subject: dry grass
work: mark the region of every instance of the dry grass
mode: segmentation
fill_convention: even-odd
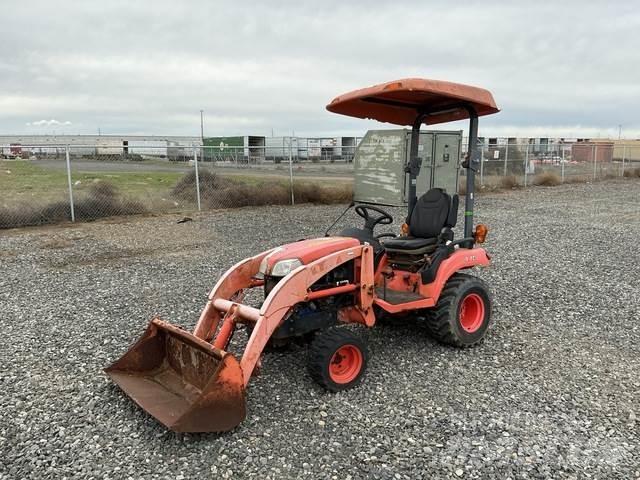
[[[306,203],[327,204],[346,203],[351,202],[353,198],[353,188],[351,184],[342,184],[327,186],[323,186],[316,183],[306,182],[294,184],[294,195],[296,203]]]
[[[533,184],[537,186],[559,186],[562,182],[561,178],[556,173],[550,172],[542,172],[534,177]]]
[[[520,188],[521,186],[516,176],[514,175],[509,175],[501,178],[499,183],[499,187],[503,189],[513,189]]]
[[[458,194],[462,196],[462,195],[466,195],[467,190],[466,186],[467,186],[466,178],[460,178],[458,185]],[[477,177],[476,176],[474,186],[474,190],[477,194],[479,192],[483,189],[482,188]]]
[[[205,170],[199,174],[202,207],[213,209],[268,205],[285,205],[291,203],[291,193],[288,185],[282,181],[266,180],[255,183],[248,183],[220,176]],[[74,207],[75,218],[80,221],[94,220],[99,218],[134,215],[148,212],[146,206],[140,202],[120,195],[117,188],[109,182],[99,181],[90,186],[86,194],[75,196]],[[70,220],[71,214],[68,200],[61,200],[35,205],[0,208],[0,228],[11,228],[49,224],[62,223]],[[294,185],[294,197],[296,203],[312,203],[323,204],[346,203],[351,201],[353,193],[351,184],[325,185],[314,182],[297,181]],[[195,172],[189,172],[178,180],[171,193],[174,198],[196,204]]]
[[[585,176],[568,176],[564,178],[564,183],[571,184],[587,183],[591,181],[592,181],[591,177]]]
[[[474,190],[476,194],[480,194],[490,192],[496,192],[508,189],[504,185],[503,187],[501,181],[497,184],[490,184],[480,185],[479,181],[476,178]],[[459,183],[458,188],[458,195],[462,196],[466,195],[466,181]]]
[[[267,180],[254,184],[244,183],[203,170],[199,175],[201,202],[205,208],[234,208],[250,206],[277,205],[291,204],[291,194],[289,186],[281,181]],[[353,194],[351,184],[326,186],[315,182],[307,182],[299,181],[294,184],[294,195],[295,203],[310,203],[323,204],[346,203],[350,202]],[[180,179],[172,191],[173,196],[183,201],[196,202],[195,173],[190,171]]]
[[[85,221],[108,217],[146,213],[147,210],[142,203],[121,198],[114,186],[103,181],[92,184],[87,193],[74,201],[74,211],[76,220]],[[55,201],[42,205],[0,208],[0,228],[10,228],[58,223],[69,221],[71,217],[69,201]]]
[[[204,170],[199,173],[199,182],[201,198],[205,199],[224,189],[231,187],[235,183],[231,180],[206,170]],[[172,195],[179,199],[192,202],[196,202],[196,181],[195,172],[191,171],[180,178],[172,190]]]
[[[536,186],[558,186],[562,184],[580,184],[594,182],[593,177],[586,175],[566,175],[563,181],[558,174],[549,171],[541,173],[534,177],[532,183]],[[481,187],[476,177],[475,193],[480,194],[490,192],[497,192],[521,188],[518,177],[514,175],[510,175],[493,181],[497,183],[489,183]],[[631,178],[640,178],[640,167],[629,169],[624,172],[624,177]],[[599,181],[614,180],[620,176],[610,173],[606,173],[594,181]],[[466,194],[466,182],[464,176],[459,183],[458,190],[458,194],[462,196]]]
[[[627,178],[640,178],[640,167],[637,168],[625,170],[623,175]]]

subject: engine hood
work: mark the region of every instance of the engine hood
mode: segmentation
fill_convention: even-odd
[[[267,261],[267,266],[266,273],[269,273],[275,264],[282,260],[295,259],[299,259],[303,264],[307,264],[334,252],[359,245],[360,243],[357,239],[348,237],[324,237],[320,238],[303,240],[281,246],[275,249],[266,257]]]

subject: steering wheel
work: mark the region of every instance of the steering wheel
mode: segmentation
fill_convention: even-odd
[[[393,219],[391,215],[383,210],[377,207],[368,205],[357,205],[354,210],[361,217],[365,220],[364,229],[367,229],[373,232],[374,227],[379,224],[382,225],[388,225],[392,223]],[[369,211],[379,212],[380,216],[374,217],[370,215]]]

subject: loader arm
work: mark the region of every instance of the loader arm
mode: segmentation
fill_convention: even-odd
[[[259,310],[221,297],[217,292],[212,292],[212,299],[204,310],[213,309],[224,313],[224,319],[213,342],[217,348],[226,347],[239,316],[245,321],[255,322],[254,328],[246,346],[240,363],[246,387],[268,340],[296,304],[315,298],[353,291],[356,296],[356,308],[360,314],[361,323],[372,324],[374,320],[372,308],[374,284],[374,278],[371,266],[373,262],[373,248],[368,245],[353,247],[335,252],[306,265],[302,265],[286,276],[272,289]],[[360,281],[356,284],[337,287],[311,293],[309,289],[314,283],[336,267],[354,259],[360,259]],[[256,263],[252,261],[247,263],[239,262],[238,267],[243,269],[243,274],[235,276],[229,271],[229,278],[249,278],[257,273],[257,267],[252,275],[246,265]]]
[[[299,267],[281,280],[271,291],[259,309],[241,303],[245,289],[261,286],[263,281],[256,278],[261,262],[273,249],[239,262],[225,273],[213,289],[193,333],[187,331],[156,318],[151,321],[144,334],[121,358],[105,369],[106,373],[139,405],[171,430],[182,432],[202,432],[230,430],[240,423],[246,416],[246,388],[267,342],[274,331],[297,303],[339,294],[354,293],[355,299],[352,316],[363,323],[372,324],[374,318],[372,309],[374,285],[372,247],[360,245],[341,250]],[[356,258],[359,271],[359,282],[313,291],[309,288],[319,279],[334,268]],[[253,332],[239,361],[226,349],[239,322],[254,324]]]
[[[216,332],[219,323],[221,319],[219,311],[213,305],[215,299],[221,298],[230,300],[235,296],[235,300],[239,301],[245,289],[255,287],[261,284],[254,279],[258,271],[261,260],[276,249],[270,249],[255,256],[247,258],[239,262],[225,272],[225,273],[218,281],[210,293],[208,301],[200,316],[193,333],[195,336],[207,341],[211,341]]]

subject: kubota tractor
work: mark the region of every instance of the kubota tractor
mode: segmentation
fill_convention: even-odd
[[[488,229],[482,225],[473,226],[474,177],[480,161],[477,143],[478,117],[499,112],[490,91],[454,83],[421,79],[402,79],[337,96],[326,108],[331,112],[413,127],[406,171],[408,212],[401,236],[384,239],[375,234],[375,227],[392,223],[392,216],[377,206],[357,203],[354,210],[364,219],[364,227],[344,229],[339,235],[298,241],[265,251],[235,264],[218,280],[192,333],[154,317],[142,337],[118,360],[105,371],[134,401],[168,428],[181,432],[227,431],[238,425],[246,416],[245,390],[252,375],[257,372],[266,345],[313,334],[308,365],[311,378],[331,392],[352,388],[362,379],[369,358],[365,341],[341,325],[356,323],[374,328],[377,318],[412,314],[422,319],[437,340],[458,347],[473,345],[484,337],[491,318],[491,296],[484,282],[466,272],[473,267],[489,265],[489,255],[476,245],[484,241]],[[420,170],[419,151],[420,125],[470,119],[468,153],[461,165],[466,171],[463,235],[456,240],[453,230],[457,220],[458,195],[434,187],[417,198],[416,181]],[[228,351],[229,341],[242,324],[250,334],[243,353],[237,357]],[[242,303],[247,291],[254,288],[262,289],[265,297],[261,305],[253,306]]]

